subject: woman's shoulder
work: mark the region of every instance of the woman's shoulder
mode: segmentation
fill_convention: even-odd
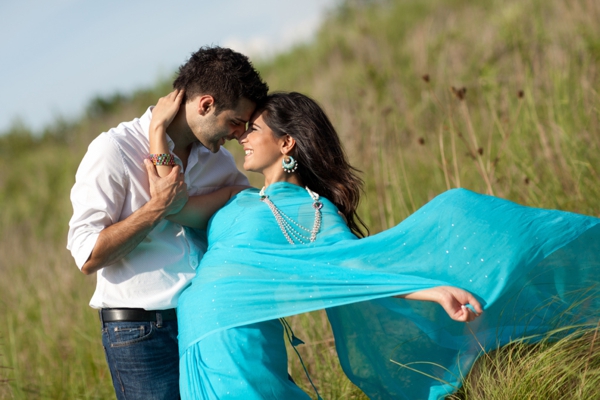
[[[232,204],[239,206],[246,206],[253,203],[257,203],[260,199],[259,189],[252,187],[243,190],[239,192],[231,198],[227,205]]]
[[[255,196],[259,194],[260,190],[257,188],[253,187],[249,187],[241,191],[236,195],[241,196]]]

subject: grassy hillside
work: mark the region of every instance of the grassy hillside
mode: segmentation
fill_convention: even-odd
[[[348,1],[330,14],[313,43],[303,45],[258,66],[273,90],[296,90],[312,96],[326,108],[343,141],[352,163],[361,170],[368,187],[359,211],[374,233],[395,225],[435,195],[451,187],[464,187],[534,206],[563,209],[600,216],[600,94],[600,3],[594,0],[401,0],[393,1]],[[101,347],[97,317],[87,304],[94,290],[95,278],[80,275],[65,248],[67,225],[71,212],[68,196],[78,164],[90,141],[104,130],[140,115],[156,98],[168,92],[170,82],[161,82],[153,88],[91,101],[85,114],[75,121],[57,121],[35,136],[19,125],[0,138],[0,286],[0,367],[0,399],[110,398],[112,390]],[[301,351],[324,398],[349,398],[362,396],[344,378],[335,363],[331,334],[327,333],[325,321],[319,313],[293,320],[298,335],[310,343]],[[599,398],[600,356],[593,331],[579,348],[579,366],[559,359],[579,377],[568,383],[567,398]],[[471,388],[462,393],[467,398],[527,398],[528,383],[510,392],[483,395]],[[241,151],[232,143],[227,146],[241,159]],[[565,392],[554,392],[543,398],[561,398]],[[298,364],[293,364],[294,376],[302,380]],[[501,373],[491,373],[491,379],[501,381]],[[516,374],[507,380],[512,383],[525,374]],[[258,176],[250,177],[259,186]],[[501,389],[501,384],[486,385]]]

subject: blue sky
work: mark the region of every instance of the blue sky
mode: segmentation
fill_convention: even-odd
[[[124,93],[154,84],[161,77],[169,76],[194,51],[204,45],[218,45],[231,47],[248,55],[252,58],[265,57],[282,50],[299,41],[309,40],[327,11],[340,1],[334,0],[254,0],[194,1],[182,0],[160,1],[154,0],[104,1],[78,0],[17,0],[0,2],[0,132],[5,131],[18,117],[32,130],[38,130],[59,116],[75,118],[82,112],[90,99],[97,95],[107,95],[120,91]]]

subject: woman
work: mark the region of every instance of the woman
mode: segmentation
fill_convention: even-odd
[[[174,220],[201,228],[219,205],[232,198],[212,219],[208,229],[209,248],[198,269],[197,277],[179,300],[181,391],[183,398],[309,398],[287,378],[287,362],[283,339],[284,327],[275,319],[298,313],[327,308],[342,366],[350,379],[372,398],[438,398],[453,391],[482,348],[492,348],[520,335],[542,333],[565,321],[551,320],[575,300],[578,289],[597,290],[596,258],[599,220],[573,214],[521,207],[506,201],[457,189],[439,196],[397,227],[358,241],[360,221],[356,215],[360,182],[346,161],[335,131],[320,107],[304,95],[293,93],[272,95],[254,115],[247,132],[240,140],[246,153],[244,168],[265,175],[265,190],[226,189],[193,199]],[[160,101],[152,115],[151,152],[167,153],[165,130],[182,96],[176,91]],[[486,302],[486,314],[468,326],[451,320],[434,303],[406,301],[397,297],[438,302],[454,321],[474,321],[472,307],[480,314],[480,303],[467,292],[451,286],[462,286]],[[577,314],[567,322],[596,323],[598,300],[582,303],[589,321]],[[159,174],[168,173],[169,166],[157,166]],[[559,301],[544,303],[556,297]]]

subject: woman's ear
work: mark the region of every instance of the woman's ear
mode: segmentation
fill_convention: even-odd
[[[280,148],[281,152],[285,155],[291,154],[296,144],[295,139],[294,139],[289,135],[285,135],[282,139],[280,143]]]

